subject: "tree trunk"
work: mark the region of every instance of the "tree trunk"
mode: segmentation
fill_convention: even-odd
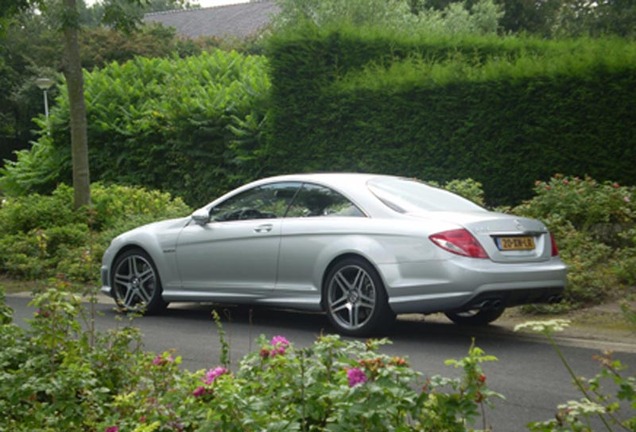
[[[70,119],[73,173],[74,203],[75,208],[90,204],[90,182],[88,154],[86,107],[84,97],[84,85],[78,37],[79,29],[79,14],[76,0],[64,0],[64,14],[69,18],[63,27],[64,37],[64,46],[66,58],[64,72],[67,83],[70,111]]]

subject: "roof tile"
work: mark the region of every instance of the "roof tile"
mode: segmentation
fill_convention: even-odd
[[[179,35],[191,38],[206,36],[221,38],[246,38],[255,34],[269,24],[273,15],[277,14],[280,10],[274,1],[265,0],[253,2],[196,9],[178,10],[152,13],[144,15],[144,22],[157,22],[169,27],[174,27]]]

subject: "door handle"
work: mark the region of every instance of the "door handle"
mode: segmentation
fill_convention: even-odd
[[[258,227],[254,228],[254,232],[259,233],[264,233],[269,232],[272,230],[273,226],[272,224],[265,224],[263,225],[259,225]]]

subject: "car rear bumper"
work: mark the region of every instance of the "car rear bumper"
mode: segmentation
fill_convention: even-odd
[[[382,266],[381,272],[385,280],[390,305],[395,313],[427,313],[487,307],[487,303],[498,302],[500,306],[509,307],[534,303],[545,303],[559,301],[565,288],[567,270],[565,265],[558,257],[543,262],[512,264],[503,264],[481,259],[460,258],[430,263],[411,263]]]

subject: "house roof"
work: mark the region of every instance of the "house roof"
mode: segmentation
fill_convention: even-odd
[[[280,10],[274,1],[267,0],[253,2],[196,9],[167,11],[147,14],[144,17],[144,22],[157,22],[169,27],[174,27],[178,35],[193,38],[204,36],[223,38],[246,38],[255,34],[269,24],[273,15],[277,14]]]

